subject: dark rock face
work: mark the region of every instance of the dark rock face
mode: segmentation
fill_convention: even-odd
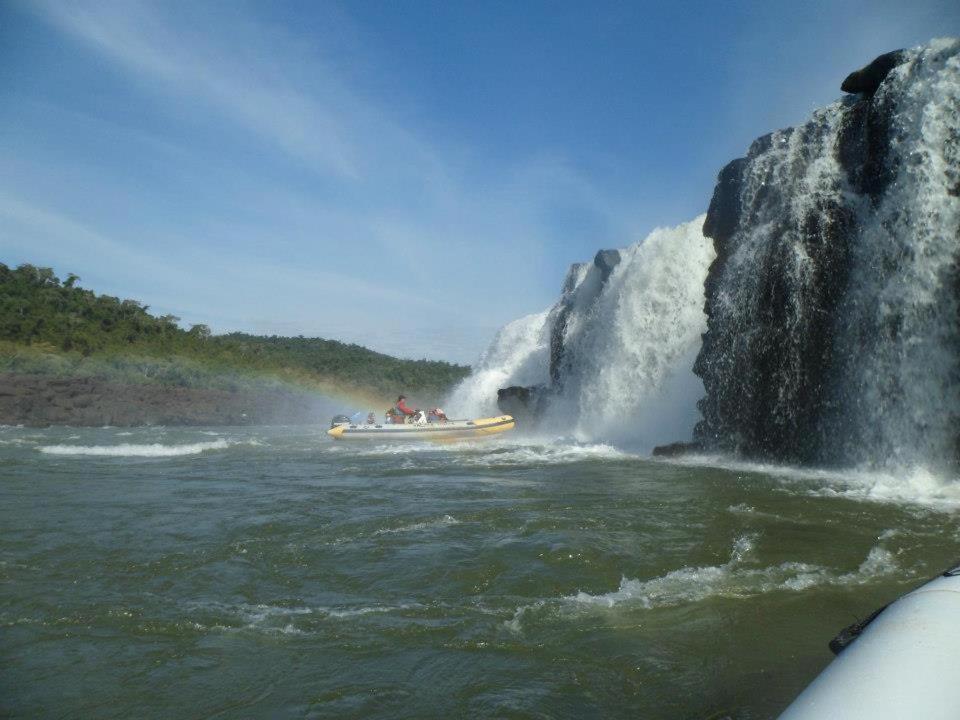
[[[498,406],[503,413],[513,416],[520,427],[533,427],[543,411],[543,405],[546,401],[549,394],[545,385],[538,385],[529,387],[513,386],[498,390]]]
[[[901,49],[880,55],[865,67],[851,73],[846,77],[841,85],[841,90],[848,93],[860,93],[871,94],[875,93],[879,86],[891,71],[907,59],[905,51]]]
[[[287,424],[325,422],[327,417],[321,417],[314,398],[306,394],[284,391],[246,392],[151,385],[123,385],[92,378],[56,378],[38,375],[1,374],[0,379],[0,424],[35,426],[62,424],[78,426],[211,425]]]

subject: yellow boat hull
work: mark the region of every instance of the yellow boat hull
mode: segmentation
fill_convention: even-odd
[[[456,420],[443,423],[409,424],[398,425],[386,424],[344,424],[334,427],[326,432],[335,440],[417,441],[452,442],[487,437],[512,430],[515,426],[514,418],[508,415],[471,420]]]

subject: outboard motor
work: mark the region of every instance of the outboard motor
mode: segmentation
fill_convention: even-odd
[[[335,415],[332,419],[330,427],[333,428],[344,425],[351,425],[351,418],[345,415],[339,414],[340,415]]]

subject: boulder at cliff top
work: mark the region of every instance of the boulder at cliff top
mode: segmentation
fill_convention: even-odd
[[[862,93],[871,94],[875,93],[883,81],[894,68],[906,61],[907,57],[905,51],[901,49],[880,55],[865,67],[851,73],[846,77],[841,85],[841,90],[850,93]]]

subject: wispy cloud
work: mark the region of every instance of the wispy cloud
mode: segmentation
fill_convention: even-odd
[[[137,151],[128,161],[63,157],[57,161],[61,174],[69,164],[79,181],[66,188],[37,157],[48,151],[39,144],[11,152],[11,161],[25,169],[34,182],[13,184],[12,174],[0,173],[6,211],[19,207],[19,226],[37,225],[20,235],[60,250],[60,264],[73,263],[77,255],[66,248],[87,237],[99,258],[125,270],[148,264],[183,291],[175,299],[160,291],[150,301],[157,306],[204,304],[196,312],[216,325],[261,325],[298,318],[304,328],[347,327],[353,339],[377,345],[379,338],[431,328],[452,338],[456,327],[489,328],[546,303],[562,277],[552,268],[546,279],[530,273],[557,256],[556,242],[572,212],[581,214],[609,234],[626,233],[625,212],[596,189],[564,157],[537,151],[496,164],[465,142],[436,139],[415,120],[420,110],[408,103],[405,115],[372,88],[366,73],[376,64],[364,53],[362,33],[330,5],[322,13],[326,25],[309,34],[259,17],[263,8],[236,3],[217,5],[159,4],[134,0],[122,3],[41,1],[21,6],[71,42],[107,62],[137,97],[149,99],[161,117],[151,130],[116,131],[115,119],[66,106],[88,137],[116,138]],[[238,289],[259,284],[277,288],[254,313]],[[139,176],[134,165],[146,162],[157,177],[152,182]],[[123,212],[104,213],[103,198],[113,195]],[[453,303],[453,298],[475,297],[486,289],[485,302]],[[160,209],[176,195],[175,216]]]
[[[51,260],[54,255],[61,263],[80,265],[91,256],[105,258],[132,267],[147,264],[160,272],[170,272],[174,269],[157,257],[150,257],[124,243],[111,238],[71,218],[5,193],[0,193],[0,222],[4,244],[7,251],[19,250],[22,254],[34,253],[40,256],[38,260]]]
[[[202,104],[219,112],[223,121],[239,124],[296,159],[316,169],[345,178],[356,178],[361,170],[358,148],[346,118],[364,111],[323,65],[315,64],[315,96],[307,95],[290,83],[281,68],[264,61],[272,50],[258,46],[263,42],[240,22],[230,28],[232,36],[229,46],[215,44],[219,34],[207,32],[208,25],[200,32],[188,25],[173,26],[154,5],[134,0],[122,3],[87,3],[43,2],[36,6],[59,29],[80,39],[140,77],[141,82],[153,84],[180,101]],[[230,12],[224,18],[230,23]]]

